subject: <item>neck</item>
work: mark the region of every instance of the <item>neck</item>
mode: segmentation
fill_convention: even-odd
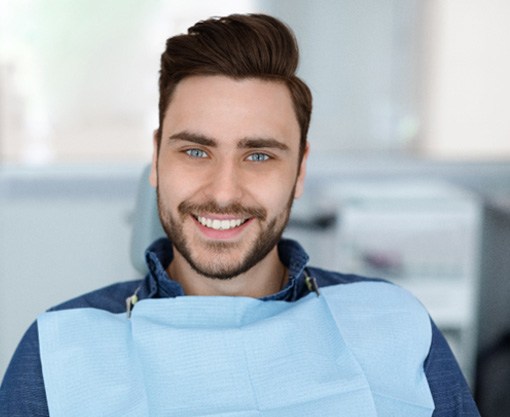
[[[231,296],[240,296],[258,298],[273,294],[279,291],[286,283],[288,279],[286,267],[282,264],[278,256],[276,247],[260,262],[249,270],[244,273],[229,279],[217,279],[205,277],[194,270],[182,256],[174,247],[174,258],[167,269],[168,275],[181,284],[186,295],[193,295],[212,296],[216,295]]]

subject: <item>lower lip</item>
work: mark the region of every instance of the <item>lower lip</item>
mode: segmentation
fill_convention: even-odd
[[[193,220],[203,235],[210,239],[219,240],[224,240],[233,239],[237,237],[252,223],[254,219],[252,218],[248,220],[239,226],[226,230],[217,230],[207,227],[203,225],[195,218],[191,216]]]

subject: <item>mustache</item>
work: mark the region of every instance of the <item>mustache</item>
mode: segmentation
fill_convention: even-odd
[[[219,206],[215,201],[209,201],[202,204],[193,203],[188,201],[183,201],[178,205],[178,210],[183,216],[188,214],[195,215],[204,213],[223,215],[234,215],[240,217],[250,218],[254,217],[260,220],[265,220],[267,216],[267,212],[265,209],[256,207],[246,207],[238,203],[233,203],[227,206]]]

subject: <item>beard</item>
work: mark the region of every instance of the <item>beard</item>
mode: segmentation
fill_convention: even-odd
[[[271,219],[267,220],[267,211],[260,207],[245,207],[238,203],[223,207],[218,206],[216,202],[210,201],[200,204],[195,204],[188,201],[181,202],[178,207],[178,218],[172,215],[170,211],[165,205],[157,186],[157,198],[159,215],[162,226],[174,247],[197,273],[208,278],[225,280],[233,278],[247,271],[264,259],[278,243],[288,222],[294,198],[294,185],[287,204],[282,212]],[[243,250],[237,242],[211,241],[200,240],[199,242],[191,242],[193,237],[187,236],[184,229],[186,220],[190,221],[189,217],[194,216],[198,213],[219,214],[228,214],[250,219],[257,222],[261,225],[261,229],[247,248]],[[202,257],[196,252],[201,250],[196,245],[206,250]]]

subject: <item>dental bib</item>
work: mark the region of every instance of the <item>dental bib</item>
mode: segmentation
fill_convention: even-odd
[[[40,352],[50,417],[110,416],[251,417],[341,416],[358,417],[431,416],[435,406],[422,368],[432,340],[429,316],[416,300],[396,286],[378,281],[323,287],[320,297],[312,293],[295,302],[265,301],[242,297],[213,297],[187,296],[174,298],[142,300],[136,304],[130,317],[90,308],[45,313],[38,318]]]

